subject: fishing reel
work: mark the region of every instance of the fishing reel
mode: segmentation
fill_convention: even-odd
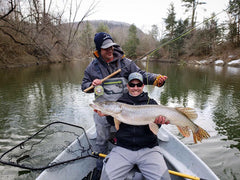
[[[102,96],[104,94],[104,90],[102,86],[100,85],[96,86],[95,86],[94,90],[94,94],[97,96]]]

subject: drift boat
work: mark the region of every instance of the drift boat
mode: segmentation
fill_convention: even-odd
[[[171,175],[171,179],[175,180],[182,179],[200,179],[217,180],[219,179],[209,167],[195,154],[185,145],[163,126],[162,126],[158,133],[159,141],[159,145],[163,154]],[[89,143],[94,147],[96,135],[95,128],[94,126],[87,131],[86,130],[87,138],[83,135],[78,138],[67,147],[62,153],[58,155],[52,163],[53,164],[58,162],[67,161],[70,159],[78,159],[62,165],[56,166],[47,169],[42,172],[37,178],[37,180],[76,180],[85,179],[83,180],[91,179],[91,172],[95,168],[96,162],[96,158],[93,157],[81,158],[85,156],[83,147]],[[135,176],[141,177],[141,173],[135,168],[129,172],[127,179],[131,179]],[[110,143],[110,150],[114,145]],[[79,149],[83,149],[80,152]],[[86,153],[88,154],[86,149]]]

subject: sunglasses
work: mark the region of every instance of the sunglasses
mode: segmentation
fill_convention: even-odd
[[[142,87],[143,86],[143,82],[142,84],[141,82],[136,84],[132,83],[128,83],[129,86],[132,87],[138,86],[136,87]]]

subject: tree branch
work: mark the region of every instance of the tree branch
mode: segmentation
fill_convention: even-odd
[[[11,8],[10,9],[5,15],[1,16],[0,15],[0,20],[3,19],[13,12],[16,7],[16,4],[13,3],[13,0],[10,0],[9,4],[10,3],[11,4]]]
[[[16,43],[22,45],[32,45],[30,44],[24,43],[16,40],[11,34],[7,32],[2,29],[0,29],[4,34],[8,36]]]

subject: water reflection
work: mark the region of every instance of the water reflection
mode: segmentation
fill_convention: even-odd
[[[223,88],[220,93],[221,93],[218,99],[217,99],[215,108],[214,113],[214,121],[216,122],[217,126],[217,131],[221,134],[226,135],[228,140],[233,140],[238,142],[237,144],[233,144],[229,147],[235,147],[239,149],[240,151],[240,121],[239,123],[240,116],[240,106],[239,93],[237,93],[237,91],[239,92],[239,89],[236,91],[231,88]]]
[[[168,81],[165,85],[164,91],[161,93],[160,100],[161,104],[171,104],[169,103],[198,108],[203,111],[207,109],[211,105],[211,112],[209,112],[213,115],[208,117],[216,123],[216,129],[220,135],[225,135],[227,138],[227,140],[235,140],[234,144],[229,145],[232,148],[237,148],[240,150],[240,104],[240,69],[231,67],[212,67],[204,66],[200,67],[192,66],[182,66],[168,65],[171,67],[161,66],[154,66],[154,72],[162,72],[169,77]]]
[[[200,144],[194,145],[192,139],[179,136],[178,131],[174,131],[178,137],[203,159],[222,179],[233,179],[240,176],[237,167],[239,167],[240,133],[240,68],[227,67],[193,66],[180,66],[172,64],[151,63],[148,64],[148,71],[167,75],[168,79],[163,88],[159,88],[146,85],[145,90],[149,92],[150,96],[155,99],[161,104],[169,106],[187,106],[195,108],[199,114],[199,118],[195,121],[210,133],[211,138]],[[93,124],[92,117],[92,111],[88,105],[93,99],[92,94],[86,94],[81,91],[80,86],[84,71],[89,62],[85,61],[82,62],[76,62],[35,67],[23,69],[1,70],[0,75],[0,149],[1,153],[25,139],[37,131],[41,127],[53,121],[63,121],[79,125],[88,128]],[[18,176],[15,170],[4,166],[4,168],[0,166],[1,171],[0,175],[9,174],[13,174],[14,178]],[[138,63],[143,70],[146,66],[146,63]],[[223,154],[220,159],[218,153]],[[227,163],[228,159],[231,159],[231,163]]]

